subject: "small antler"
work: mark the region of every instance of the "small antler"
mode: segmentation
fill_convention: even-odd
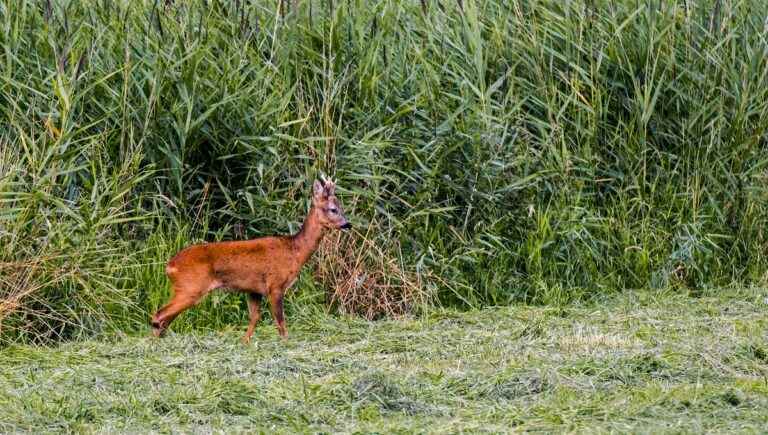
[[[322,173],[321,178],[325,188],[331,192],[331,195],[335,189],[335,183],[331,178],[326,176]]]
[[[321,178],[324,190],[326,195],[330,196],[335,194],[335,183],[332,179],[321,173]]]

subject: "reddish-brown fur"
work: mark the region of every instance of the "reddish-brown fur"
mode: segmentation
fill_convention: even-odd
[[[295,281],[302,267],[317,248],[326,229],[349,227],[335,193],[335,184],[326,179],[323,183],[314,181],[312,206],[300,231],[296,235],[257,238],[252,240],[211,243],[190,246],[182,250],[167,263],[166,272],[172,284],[173,295],[169,303],[160,309],[152,318],[153,334],[160,337],[176,316],[197,303],[211,291],[218,288],[227,288],[247,293],[250,322],[242,341],[248,343],[261,316],[260,306],[263,296],[268,298],[272,315],[281,337],[287,337],[283,312],[283,300],[285,292]]]

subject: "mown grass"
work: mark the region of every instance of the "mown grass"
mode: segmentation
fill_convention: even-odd
[[[239,344],[241,329],[191,334],[172,333],[163,341],[144,337],[122,337],[107,341],[79,341],[52,348],[13,346],[0,352],[0,428],[4,431],[148,432],[373,432],[428,433],[541,431],[677,433],[684,432],[759,433],[768,425],[768,335],[768,293],[764,288],[719,290],[697,298],[673,293],[633,292],[588,304],[558,308],[521,306],[486,309],[471,313],[442,310],[418,319],[373,322],[322,315],[290,320],[291,339],[281,343],[270,323],[261,326],[251,347]]]

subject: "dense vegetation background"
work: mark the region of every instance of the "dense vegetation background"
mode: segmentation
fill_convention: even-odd
[[[289,310],[322,310],[341,283],[364,282],[371,289],[403,298],[397,311],[413,310],[421,302],[471,307],[515,302],[556,303],[629,288],[678,288],[693,292],[712,286],[765,281],[768,211],[768,58],[767,5],[763,0],[663,1],[456,0],[306,1],[279,3],[272,1],[11,1],[0,5],[0,336],[17,340],[48,340],[107,330],[143,328],[149,313],[168,295],[162,265],[178,248],[193,241],[240,238],[296,231],[306,210],[311,179],[324,172],[337,178],[341,197],[359,232],[331,240],[317,262],[299,283]],[[179,328],[243,321],[242,298],[217,295],[173,325]]]

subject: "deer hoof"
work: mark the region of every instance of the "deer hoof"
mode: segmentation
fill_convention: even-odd
[[[163,337],[165,334],[166,329],[162,327],[159,323],[152,323],[152,336],[159,338]]]

